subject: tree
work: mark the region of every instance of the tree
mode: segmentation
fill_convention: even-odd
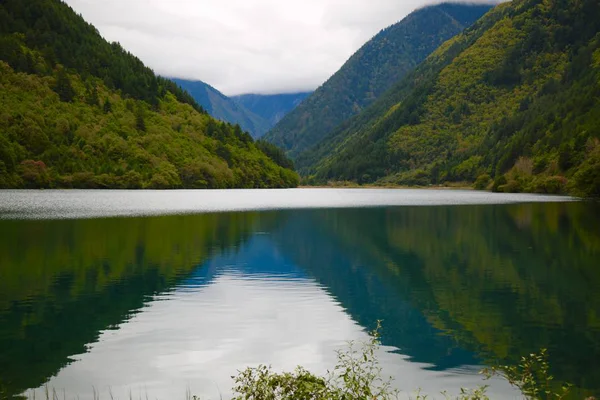
[[[75,96],[75,92],[72,86],[71,81],[69,77],[64,68],[60,68],[58,72],[56,85],[54,90],[58,94],[61,101],[66,102],[72,102]]]
[[[20,173],[23,180],[27,188],[36,188],[47,187],[50,181],[49,176],[47,171],[47,167],[44,162],[29,159],[21,162],[20,167]]]
[[[108,97],[106,97],[103,107],[104,112],[107,114],[111,112],[112,112],[112,105]]]
[[[218,127],[214,119],[210,118],[207,123],[206,131],[206,135],[210,137],[216,138],[217,136],[218,131]]]
[[[146,130],[146,126],[144,116],[144,111],[143,106],[139,105],[136,111],[136,129],[140,131],[145,132]]]
[[[92,84],[91,88],[88,87],[87,97],[86,100],[88,104],[94,106],[98,106],[99,104],[99,100],[97,86],[94,84]]]

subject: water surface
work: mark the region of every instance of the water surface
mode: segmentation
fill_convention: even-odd
[[[396,386],[407,391],[420,387],[431,394],[484,383],[476,372],[485,365],[517,362],[520,356],[548,347],[556,380],[576,383],[575,397],[600,393],[600,255],[599,206],[563,198],[513,195],[499,196],[459,191],[420,191],[300,190],[292,191],[232,191],[241,195],[224,205],[223,194],[204,191],[181,192],[21,191],[0,192],[4,218],[0,223],[0,389],[12,395],[47,384],[68,397],[92,398],[94,386],[106,399],[111,391],[117,398],[128,398],[130,392],[153,398],[184,398],[186,389],[209,398],[229,397],[232,374],[246,366],[267,363],[278,369],[293,369],[298,363],[320,374],[335,365],[335,352],[349,339],[365,340],[378,319],[384,320],[382,359],[385,373],[396,378]],[[269,211],[216,212],[219,207],[247,208],[263,192],[273,196],[256,208],[276,208]],[[503,382],[492,381],[490,390],[496,398],[512,398],[516,394]],[[308,208],[294,210],[295,195],[313,199]],[[12,207],[29,192],[34,200]],[[163,212],[186,213],[179,215],[147,216]],[[196,215],[197,207],[215,212]],[[103,218],[74,218],[93,215]]]
[[[274,189],[254,190],[250,189],[206,190],[10,190],[0,191],[0,218],[41,218],[45,219],[64,218],[83,218],[109,216],[131,216],[262,210],[320,208],[345,208],[391,206],[418,206],[484,204],[506,204],[528,202],[562,202],[575,200],[574,198],[548,195],[494,193],[466,190],[375,189]]]

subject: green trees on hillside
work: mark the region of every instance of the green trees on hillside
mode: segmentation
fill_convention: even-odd
[[[35,0],[31,1],[7,0],[0,4],[0,59],[7,61],[17,72],[35,73],[43,75],[51,74],[56,64],[61,64],[69,70],[76,71],[84,76],[97,76],[110,89],[121,90],[123,94],[155,105],[168,92],[173,93],[179,102],[192,105],[198,112],[205,112],[188,93],[169,80],[157,76],[137,58],[122,48],[120,44],[106,42],[92,25],[87,23],[67,5],[60,0]]]
[[[258,140],[256,143],[257,147],[266,154],[272,159],[280,166],[284,168],[290,169],[294,170],[294,164],[292,160],[288,158],[283,150],[276,146],[264,140]]]
[[[526,191],[596,195],[597,146],[600,139],[600,108],[597,103],[600,96],[600,18],[600,4],[594,0],[570,1],[554,0],[542,3],[535,0],[517,0],[496,7],[469,30],[444,44],[413,73],[364,113],[344,124],[317,148],[302,155],[299,164],[304,173],[313,175],[316,180],[353,180],[360,183],[371,182],[426,185],[447,182],[473,182],[480,176],[490,175],[495,181],[490,187],[503,191]]]
[[[153,110],[142,100],[124,99],[100,83],[96,84],[99,98],[105,98],[103,106],[90,106],[85,100],[85,84],[78,75],[67,75],[75,92],[72,102],[64,102],[53,90],[53,81],[34,75],[14,72],[7,64],[0,62],[0,116],[0,187],[53,188],[178,188],[289,187],[298,185],[297,173],[278,165],[253,142],[252,138],[238,127],[216,122],[208,115],[197,113],[192,107],[179,103],[171,93],[158,103],[160,111]],[[209,132],[210,126],[214,131],[210,137]]]
[[[442,43],[469,26],[492,7],[488,5],[472,5],[444,3],[415,11],[399,22],[381,31],[363,46],[326,82],[285,117],[269,132],[265,135],[265,139],[285,149],[295,159],[305,150],[312,148],[327,137],[343,121],[359,113],[381,96],[394,84],[412,70]]]
[[[171,81],[158,77],[138,59],[123,50],[118,44],[105,42],[93,26],[89,25],[60,0],[7,1],[0,4],[0,153],[0,188],[176,188],[289,187],[298,185],[298,175],[269,158],[240,127],[214,121],[190,96]]]

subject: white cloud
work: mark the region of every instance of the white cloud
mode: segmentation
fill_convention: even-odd
[[[69,5],[97,28],[106,39],[119,42],[159,74],[165,76],[205,81],[228,95],[247,93],[279,93],[314,89],[328,78],[365,42],[383,28],[398,21],[418,7],[436,2],[432,0],[65,0]]]

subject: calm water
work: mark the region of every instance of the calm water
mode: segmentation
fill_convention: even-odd
[[[385,320],[380,358],[386,374],[394,376],[397,387],[409,391],[420,387],[430,393],[484,384],[477,372],[485,365],[516,362],[520,356],[548,347],[556,380],[576,383],[576,397],[600,392],[600,206],[564,198],[454,191],[312,189],[279,191],[129,191],[0,191],[0,391],[13,395],[47,384],[69,398],[92,398],[94,386],[103,398],[138,396],[163,399],[184,398],[186,390],[208,398],[228,397],[233,373],[246,366],[267,363],[278,369],[293,369],[298,363],[320,374],[335,365],[335,352],[349,339],[365,339],[378,319]],[[495,397],[513,398],[516,394],[504,382],[492,381],[490,391]]]

